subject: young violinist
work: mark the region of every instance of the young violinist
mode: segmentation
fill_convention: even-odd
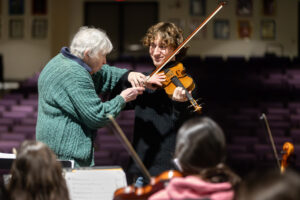
[[[164,89],[161,87],[154,89],[146,89],[143,94],[139,96],[136,100],[127,105],[127,109],[135,108],[135,117],[133,141],[133,145],[137,153],[152,176],[156,176],[167,170],[174,169],[175,167],[172,160],[174,154],[176,135],[178,129],[182,123],[195,114],[188,109],[189,105],[185,90],[181,87],[176,87],[171,97],[167,95]],[[153,62],[153,70],[160,66],[168,56],[170,56],[173,52],[183,41],[183,34],[182,30],[172,23],[164,22],[159,22],[149,28],[142,41],[144,46],[149,49],[149,54]],[[134,182],[136,177],[143,177],[140,171],[132,160],[127,171],[128,181],[130,183]],[[180,52],[173,57],[166,67],[179,63],[186,53],[187,48],[183,48]],[[154,76],[155,82],[161,81],[165,81],[166,75],[158,73]],[[196,88],[190,94],[196,96]],[[147,184],[144,179],[140,184]],[[145,73],[148,76],[151,72]]]
[[[205,199],[205,198],[213,200],[232,200],[234,197],[234,189],[241,179],[224,164],[226,153],[226,145],[224,133],[217,123],[207,117],[202,117],[200,118],[196,118],[186,121],[179,130],[176,141],[175,158],[175,162],[184,176],[173,178],[165,188],[150,196],[149,200],[172,199]]]
[[[174,154],[176,135],[178,129],[182,123],[196,114],[187,108],[191,105],[188,100],[186,90],[181,87],[175,87],[173,94],[169,97],[163,87],[156,87],[164,84],[157,84],[166,81],[166,77],[164,73],[159,73],[152,76],[150,80],[155,83],[155,88],[150,85],[147,78],[144,83],[148,88],[136,100],[127,104],[125,109],[135,109],[134,131],[133,138],[133,145],[137,153],[152,176],[156,176],[167,170],[174,169],[175,167],[172,160]],[[149,50],[149,54],[153,63],[153,70],[145,73],[148,79],[152,72],[163,63],[184,40],[182,30],[172,23],[164,22],[159,22],[148,29],[142,40],[143,45]],[[126,172],[129,184],[135,182],[138,176],[141,181],[142,174],[132,159]],[[169,68],[179,63],[183,59],[188,49],[184,47],[168,62],[164,69]],[[119,85],[119,89],[130,86],[124,79]],[[195,89],[188,93],[195,97],[197,93]],[[146,179],[140,182],[141,186],[148,183]],[[119,92],[115,90],[115,95]],[[114,93],[110,96],[113,97]],[[140,86],[138,83],[136,86]]]

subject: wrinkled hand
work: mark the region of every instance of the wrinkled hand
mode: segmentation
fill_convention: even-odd
[[[172,100],[180,102],[184,102],[188,100],[186,96],[186,91],[181,87],[176,87],[173,93]]]
[[[131,87],[133,88],[128,88],[124,90],[119,94],[124,98],[125,102],[129,102],[133,100],[135,100],[138,95],[142,94],[145,89],[144,87]]]
[[[145,79],[146,81],[146,76],[143,74],[139,72],[130,72],[128,76],[128,81],[131,83],[132,87],[143,87],[144,85]]]
[[[152,77],[145,82],[145,87],[149,88],[149,89],[153,90],[157,89],[157,86],[161,87],[162,85],[162,81],[163,83],[166,79],[166,77],[163,73],[159,73],[152,76]],[[146,77],[146,78],[147,79],[149,76]]]

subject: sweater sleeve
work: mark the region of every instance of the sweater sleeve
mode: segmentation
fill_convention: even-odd
[[[119,81],[128,70],[127,69],[123,69],[116,67],[107,65],[103,65],[103,66],[100,71],[97,72],[93,77],[94,82],[97,93],[102,93],[111,92],[115,87]],[[127,75],[126,78],[128,78]]]
[[[69,79],[74,79],[67,82],[68,84],[65,85],[65,89],[74,108],[69,108],[69,112],[77,112],[72,114],[75,116],[78,116],[80,121],[86,126],[92,129],[96,129],[104,126],[108,121],[106,114],[110,114],[115,118],[125,106],[125,102],[123,98],[119,95],[109,101],[103,102],[96,93],[95,88],[91,77],[87,72],[84,77],[82,74],[73,73]],[[105,80],[110,81],[118,76],[116,76]],[[114,76],[113,74],[108,73],[107,76]]]

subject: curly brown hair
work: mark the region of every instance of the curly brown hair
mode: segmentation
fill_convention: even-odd
[[[35,141],[24,141],[21,145],[18,151],[16,159],[13,163],[11,170],[11,178],[8,184],[8,192],[11,200],[56,200],[58,199],[63,200],[69,200],[69,195],[66,183],[64,178],[62,174],[62,169],[61,165],[57,160],[55,155],[50,148],[41,142]]]
[[[169,46],[175,49],[182,43],[184,39],[183,36],[183,31],[173,23],[167,22],[160,22],[148,28],[146,35],[143,37],[142,42],[144,46],[149,47],[155,40],[158,36],[160,36],[162,45],[167,46]],[[188,47],[185,47],[181,49],[181,50],[175,57],[176,61],[180,61],[186,54]]]

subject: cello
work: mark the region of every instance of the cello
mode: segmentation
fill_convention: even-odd
[[[283,155],[280,163],[279,158],[275,145],[270,128],[268,122],[266,115],[263,113],[260,118],[262,120],[264,120],[265,124],[270,140],[277,163],[277,164],[279,168],[281,173],[284,173],[289,164],[289,157],[293,155],[294,155],[294,146],[293,144],[289,142],[285,142],[283,145],[282,152]]]
[[[156,177],[152,177],[140,159],[130,143],[122,130],[115,120],[112,116],[108,114],[107,116],[116,130],[118,134],[117,136],[121,141],[124,146],[144,175],[149,181],[151,183],[143,187],[128,186],[124,188],[120,188],[115,191],[113,200],[146,200],[150,196],[156,192],[164,188],[165,185],[171,178],[176,177],[182,177],[181,173],[175,170],[170,170],[162,173],[158,176]]]

